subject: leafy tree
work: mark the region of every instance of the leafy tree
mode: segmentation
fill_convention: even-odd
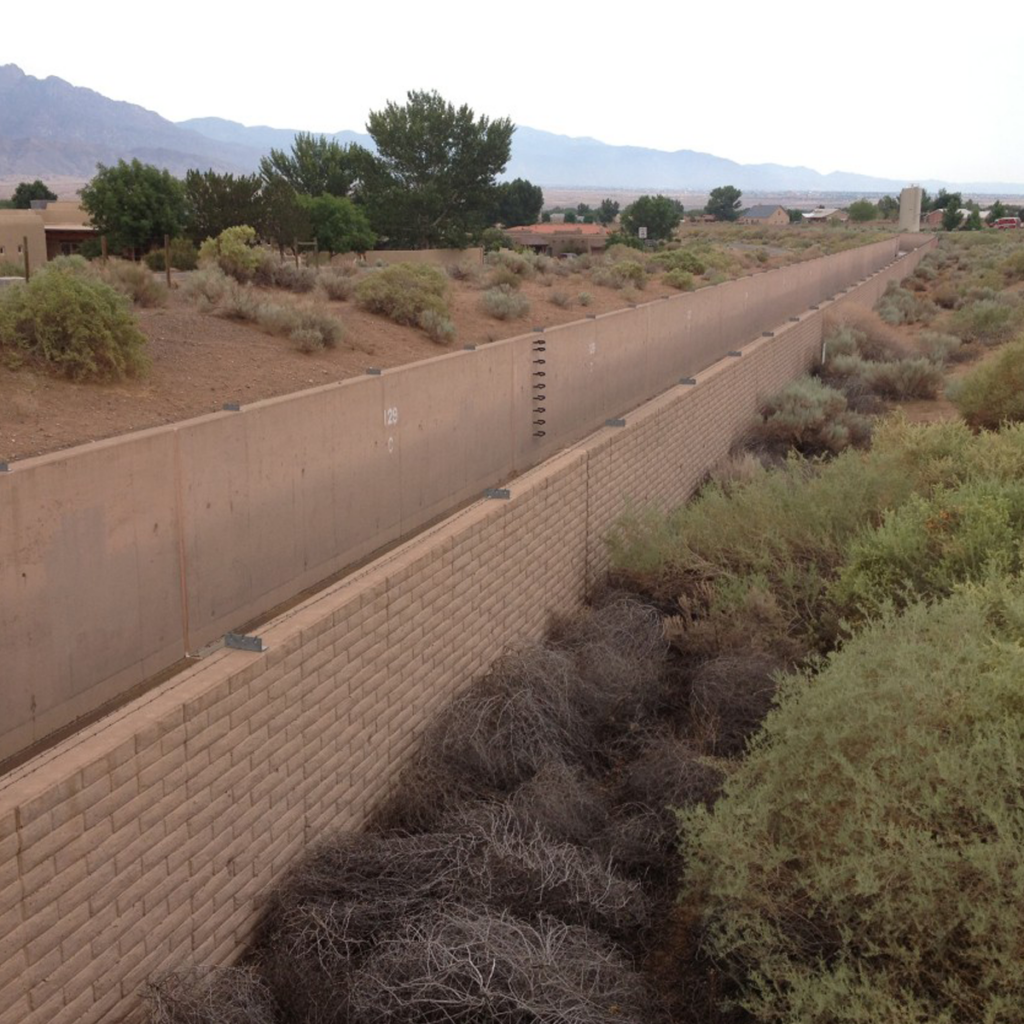
[[[722,221],[735,221],[739,216],[742,192],[738,189],[731,185],[718,187],[712,190],[705,208],[707,213]]]
[[[658,196],[643,195],[623,211],[621,219],[622,230],[624,234],[637,237],[639,228],[646,227],[648,240],[666,240],[670,238],[682,219],[683,207],[681,203],[658,193]]]
[[[534,185],[525,179],[518,178],[510,182],[501,183],[496,186],[496,207],[494,220],[508,227],[530,225],[537,222],[543,203],[543,191],[540,186]]]
[[[361,253],[373,247],[376,238],[362,209],[346,198],[325,194],[316,197],[300,196],[300,204],[307,212],[312,236],[316,241],[319,248],[327,251],[331,254],[355,251]]]
[[[970,231],[981,230],[983,226],[979,210],[973,209],[966,219],[964,225],[964,229]]]
[[[409,91],[405,105],[389,102],[383,111],[370,111],[367,128],[377,147],[377,153],[366,155],[361,191],[373,226],[394,247],[462,246],[485,226],[494,205],[495,177],[503,171],[510,157],[513,125],[509,119],[475,118],[473,110],[466,105],[456,108],[434,91]]]
[[[598,220],[601,224],[607,225],[613,222],[618,215],[620,207],[618,202],[607,198],[602,201],[599,207],[596,215]]]
[[[950,193],[944,188],[940,188],[936,196],[930,200],[929,210],[931,211],[947,209],[950,204],[955,202],[955,205],[958,209],[964,207],[964,201],[960,192]]]
[[[887,195],[880,198],[877,204],[878,215],[882,218],[888,220],[897,218],[899,211],[899,201],[893,197]]]
[[[945,231],[952,231],[958,229],[964,217],[960,212],[959,207],[959,196],[956,196],[950,199],[944,210],[942,217],[942,226]]]
[[[987,220],[990,225],[994,223],[998,219],[1009,215],[1007,208],[1001,201],[997,199],[990,208]]]
[[[130,164],[120,159],[115,167],[98,164],[97,174],[81,191],[82,204],[101,235],[105,234],[112,249],[129,251],[134,260],[137,251],[146,249],[163,240],[164,235],[175,237],[181,234],[185,217],[184,185],[166,170],[133,159]]]
[[[576,211],[579,217],[582,218],[593,212],[592,211],[589,205],[581,202],[577,206]]]
[[[190,170],[186,172],[185,185],[186,234],[198,244],[208,238],[215,238],[227,228],[240,225],[257,225],[262,218],[261,181],[259,175],[244,175],[237,177],[231,174],[219,174],[211,170],[204,172]]]
[[[32,200],[45,200],[56,201],[59,197],[47,187],[39,178],[31,182],[20,182],[14,190],[11,200],[12,207],[16,209],[30,209]]]
[[[874,219],[878,211],[874,204],[866,199],[861,199],[850,204],[848,208],[848,213],[851,220],[855,222],[866,222]]]
[[[294,136],[290,155],[272,147],[270,154],[260,159],[260,172],[266,183],[283,180],[297,192],[315,197],[326,193],[337,196],[347,196],[358,179],[363,162],[368,154],[363,148],[355,145],[344,146],[324,135],[300,132]]]
[[[572,210],[566,210],[563,215],[563,223],[570,224],[575,224],[578,218],[576,212]]]
[[[541,223],[550,223],[552,219],[552,215],[550,211],[543,211],[541,215]]]
[[[258,227],[259,234],[277,245],[282,256],[286,247],[296,252],[298,242],[309,240],[312,231],[307,210],[303,205],[298,194],[283,178],[278,178],[265,185],[262,191],[262,214]]]
[[[803,210],[793,208],[786,210],[790,223],[803,223]]]

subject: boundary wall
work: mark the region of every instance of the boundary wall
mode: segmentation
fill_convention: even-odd
[[[919,248],[819,310],[805,310],[754,341],[628,414],[622,426],[606,426],[509,483],[509,498],[477,501],[275,619],[262,629],[266,652],[219,649],[163,684],[0,779],[0,1024],[62,1024],[143,1019],[139,988],[152,974],[193,963],[229,964],[251,933],[261,895],[313,838],[331,828],[358,828],[370,807],[383,795],[428,718],[450,695],[484,671],[506,644],[543,636],[552,615],[573,613],[608,569],[603,537],[628,500],[673,505],[687,500],[706,473],[745,432],[760,400],[803,372],[820,356],[823,315],[844,303],[872,305],[888,283],[912,271],[925,250]]]
[[[0,477],[0,618],[4,685],[0,690],[0,761],[11,757],[328,577],[415,531],[559,450],[778,324],[895,262],[900,245],[922,245],[922,236],[903,236],[662,300],[291,395],[14,463]]]

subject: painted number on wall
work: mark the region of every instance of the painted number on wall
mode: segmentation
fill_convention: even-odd
[[[397,425],[399,418],[398,407],[387,407],[384,411],[384,418],[385,426],[390,427]]]

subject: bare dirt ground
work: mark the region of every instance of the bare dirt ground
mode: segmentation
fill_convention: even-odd
[[[148,339],[151,370],[144,379],[107,384],[74,383],[28,367],[13,371],[0,365],[0,461],[14,461],[95,440],[217,411],[229,402],[248,403],[362,375],[368,367],[387,368],[437,356],[451,349],[432,342],[421,330],[397,325],[346,302],[324,303],[343,323],[347,341],[335,349],[303,355],[289,339],[267,335],[256,327],[200,312],[175,290],[165,308],[136,310],[141,329]],[[595,285],[577,273],[546,286],[538,280],[523,282],[521,291],[531,302],[530,312],[517,320],[497,321],[480,310],[480,289],[453,281],[452,310],[458,333],[454,348],[470,343],[481,344],[527,332],[534,326],[553,326],[626,306],[624,292]],[[641,302],[676,293],[674,289],[652,280],[639,296]],[[550,300],[558,291],[570,296],[574,305],[563,310]],[[575,300],[581,290],[592,294],[593,303],[584,309]],[[275,290],[273,301],[308,301]]]

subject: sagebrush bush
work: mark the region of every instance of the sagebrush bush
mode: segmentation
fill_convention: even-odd
[[[623,289],[629,287],[642,289],[646,286],[647,276],[642,264],[634,259],[619,259],[594,268],[591,272],[591,279],[595,284],[615,289]]]
[[[208,310],[219,303],[227,292],[230,281],[220,268],[215,266],[209,266],[199,270],[192,272],[184,282],[183,291],[187,299],[197,303],[203,310]]]
[[[364,309],[387,317],[397,323],[412,326],[419,324],[421,314],[429,310],[443,317],[451,315],[448,306],[448,282],[445,272],[439,268],[423,264],[398,263],[375,271],[359,282],[355,290],[355,301]]]
[[[507,249],[487,253],[486,260],[487,265],[493,268],[493,272],[504,271],[503,279],[507,279],[509,275],[524,279],[530,279],[534,277],[539,267],[546,266],[538,262],[547,257],[538,257],[531,253],[520,253]]]
[[[558,291],[554,291],[550,297],[551,303],[562,309],[570,308],[573,304],[573,297],[566,292]]]
[[[24,264],[5,259],[0,261],[0,277],[24,277]]]
[[[146,308],[161,306],[167,303],[168,291],[166,285],[157,279],[152,271],[143,263],[136,263],[129,261],[110,259],[103,265],[99,265],[98,272],[102,279],[127,297],[136,305]]]
[[[954,386],[946,391],[964,419],[974,428],[997,429],[1003,422],[1024,422],[1024,338],[1008,345],[988,362],[974,369]]]
[[[508,266],[499,265],[492,268],[488,275],[486,283],[488,287],[503,287],[507,289],[517,290],[520,286],[523,278]]]
[[[966,304],[954,314],[950,322],[950,329],[965,342],[977,341],[986,345],[994,345],[1007,341],[1019,330],[1022,317],[1017,305],[998,299],[983,299]]]
[[[922,331],[919,339],[922,350],[927,358],[940,366],[952,362],[957,362],[965,357],[964,347],[960,338],[952,334],[935,331]]]
[[[859,414],[850,412],[844,395],[812,377],[805,377],[788,385],[778,393],[763,402],[759,411],[760,418],[749,432],[748,443],[750,447],[783,454],[791,448],[805,455],[837,453],[850,446],[863,447],[871,440],[871,422]]]
[[[148,366],[145,352],[146,340],[138,328],[125,298],[107,284],[70,262],[53,261],[23,285],[0,291],[0,348],[15,362],[23,359],[40,364],[74,380],[107,380],[140,375]]]
[[[580,305],[585,307],[591,305],[593,301],[593,297],[591,293],[586,291],[582,291],[577,295],[577,300]]]
[[[501,320],[506,320],[524,316],[529,312],[530,306],[529,300],[507,286],[491,287],[481,295],[481,305],[484,311],[496,319]]]
[[[697,806],[680,817],[687,877],[681,899],[699,912],[705,951],[733,983],[740,1007],[762,1024],[858,1024],[917,1021],[1016,1021],[1024,1001],[1024,920],[1018,910],[1024,903],[1024,728],[1024,600],[1018,583],[995,583],[965,591],[939,604],[916,604],[900,616],[886,614],[876,625],[852,639],[814,677],[790,677],[746,760],[730,776],[712,814]]]
[[[352,276],[328,269],[320,272],[317,283],[328,299],[335,301],[347,301],[353,296],[356,286],[356,281]]]
[[[420,314],[419,325],[432,340],[440,344],[451,344],[455,340],[457,332],[454,322],[448,317],[438,313],[434,310],[427,309]]]
[[[899,400],[915,398],[935,399],[941,389],[944,378],[940,367],[925,357],[882,363],[865,363],[862,378],[872,392],[884,398]]]
[[[675,271],[681,271],[692,275],[699,276],[705,273],[707,267],[704,261],[692,251],[684,249],[675,249],[656,254],[652,259],[670,272]]]
[[[218,266],[223,272],[241,283],[249,282],[263,262],[265,253],[255,247],[256,239],[256,231],[245,224],[225,229],[215,239],[209,238],[201,244],[199,251],[199,259],[201,263]]]
[[[833,340],[841,335],[853,341],[854,349],[850,352],[844,348],[836,349],[836,354],[855,354],[866,360],[879,362],[890,361],[909,355],[909,348],[899,333],[882,321],[876,312],[855,306],[842,309],[834,320],[831,316],[826,319],[824,336],[826,341],[826,352],[832,350]]]
[[[260,253],[260,261],[254,269],[252,279],[254,283],[268,287],[274,287],[298,293],[307,293],[313,290],[319,280],[329,272],[320,275],[315,267],[297,265],[293,262],[279,259],[268,253]]]
[[[934,316],[934,306],[928,299],[920,299],[911,292],[890,281],[883,295],[876,304],[876,311],[884,322],[895,325],[919,322],[926,322]]]

